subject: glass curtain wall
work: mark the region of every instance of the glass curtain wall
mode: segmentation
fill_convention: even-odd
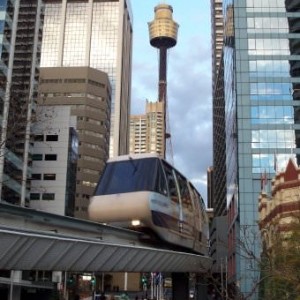
[[[226,118],[226,134],[227,204],[231,211],[233,216],[229,231],[229,237],[232,241],[236,241],[235,246],[229,255],[229,279],[235,282],[242,293],[246,295],[252,293],[257,279],[259,275],[258,268],[253,261],[244,257],[243,252],[237,241],[248,240],[249,251],[259,256],[260,250],[257,242],[258,197],[262,187],[270,194],[270,179],[274,176],[275,172],[283,170],[291,156],[299,165],[300,129],[299,99],[300,77],[300,34],[299,1],[269,0],[225,0],[223,3],[225,39],[224,44],[224,78]],[[266,176],[268,180],[265,186],[261,186],[261,176]]]

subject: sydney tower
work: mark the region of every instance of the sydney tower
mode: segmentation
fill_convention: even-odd
[[[166,122],[166,112],[167,90],[167,50],[170,48],[175,46],[177,42],[177,34],[179,25],[175,22],[173,20],[172,16],[173,10],[172,6],[165,4],[159,4],[154,8],[155,16],[154,20],[148,23],[149,29],[150,40],[150,44],[154,47],[159,49],[159,73],[158,96],[158,101],[164,103],[164,122]],[[164,127],[165,137],[166,138],[170,136],[166,132],[166,124]]]

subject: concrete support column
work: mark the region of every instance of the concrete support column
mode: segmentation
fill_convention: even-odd
[[[203,278],[203,274],[196,274],[195,294],[195,300],[207,300],[209,299],[207,293],[207,283],[204,277]]]
[[[10,281],[11,279],[10,289],[9,293],[8,300],[20,300],[21,298],[21,286],[17,285],[14,285],[14,283],[20,282],[22,278],[22,271],[16,271],[12,270],[11,272],[11,276]]]
[[[189,300],[189,273],[172,273],[172,290],[173,300]]]

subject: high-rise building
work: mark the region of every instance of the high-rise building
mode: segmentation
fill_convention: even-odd
[[[213,191],[212,198],[210,203],[214,209],[214,213],[215,217],[226,215],[226,162],[225,123],[225,110],[224,89],[223,66],[222,51],[223,53],[223,23],[222,4],[222,0],[211,0],[211,20],[212,24],[211,28],[212,36],[212,69],[213,113],[213,177],[211,183],[213,187]]]
[[[17,204],[25,205],[28,200],[28,193],[30,173],[30,146],[31,140],[30,131],[37,95],[38,69],[39,63],[42,32],[43,10],[43,0],[23,0],[9,1],[3,0],[0,4],[1,35],[0,48],[1,63],[0,70],[0,93],[1,131],[0,154],[0,193],[2,193],[0,199]]]
[[[47,0],[45,4],[45,11],[42,48],[41,67],[60,67],[83,66],[94,68],[103,71],[107,73],[111,82],[112,90],[111,123],[110,148],[110,156],[114,156],[128,153],[129,149],[129,120],[131,89],[131,80],[132,26],[132,18],[129,0],[104,0],[100,1],[92,0],[80,0],[76,1],[62,0]]]
[[[164,102],[150,102],[146,100],[146,115],[132,115],[130,118],[130,153],[157,153],[163,156],[165,152],[164,125]]]
[[[288,160],[292,156],[299,157],[299,121],[300,117],[298,104],[300,80],[298,75],[299,43],[299,1],[229,0],[223,0],[223,27],[224,37],[223,48],[218,76],[222,76],[219,82],[217,77],[214,83],[224,87],[224,99],[221,117],[224,117],[224,131],[218,134],[216,131],[218,124],[214,114],[214,140],[225,141],[226,157],[226,201],[229,225],[228,282],[234,282],[241,293],[248,296],[253,293],[252,298],[257,299],[255,289],[259,275],[259,268],[251,258],[245,255],[246,250],[254,255],[259,255],[260,251],[258,240],[253,240],[257,237],[258,229],[258,197],[261,186],[261,173],[270,178],[274,173],[275,169],[279,169],[286,165]],[[214,165],[215,178],[220,180],[224,173],[218,173]],[[241,244],[247,239],[248,249],[242,249]],[[221,150],[214,147],[214,155]]]
[[[49,68],[40,68],[40,74],[39,95],[38,102],[40,105],[55,106],[67,106],[71,108],[71,115],[76,117],[77,121],[76,126],[79,141],[76,184],[75,217],[82,218],[87,218],[87,209],[90,197],[93,193],[104,167],[105,163],[109,156],[109,131],[111,96],[111,88],[107,74],[98,70],[87,67],[53,67]],[[61,159],[57,156],[58,161]]]

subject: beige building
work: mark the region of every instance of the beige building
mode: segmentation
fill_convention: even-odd
[[[259,226],[267,249],[270,248],[278,236],[279,233],[284,234],[288,234],[290,229],[290,224],[294,221],[299,220],[300,208],[300,168],[295,165],[294,161],[290,159],[284,172],[278,172],[272,182],[271,196],[264,192],[264,187],[266,184],[264,176],[262,179],[262,186],[263,190],[260,195],[259,200]]]
[[[82,218],[87,218],[87,209],[90,197],[93,193],[103,169],[105,163],[109,156],[109,139],[110,117],[111,95],[111,89],[108,77],[106,73],[87,67],[54,67],[52,68],[41,68],[40,74],[39,97],[38,104],[49,105],[56,105],[71,106],[71,116],[76,116],[77,120],[76,128],[78,135],[79,145],[76,181],[75,217]]]
[[[164,156],[165,150],[164,125],[164,102],[150,102],[146,99],[146,114],[142,115],[132,115],[130,118],[130,153],[158,153]]]

